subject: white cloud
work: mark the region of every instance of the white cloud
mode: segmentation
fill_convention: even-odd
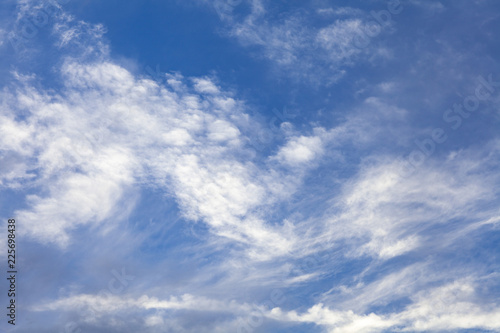
[[[347,20],[338,20],[333,24],[318,31],[317,40],[328,52],[329,56],[333,62],[339,62],[349,60],[353,56],[362,52],[364,47],[363,34],[363,28],[365,27],[360,19],[349,19]]]
[[[473,285],[467,281],[455,281],[455,282],[427,291],[420,292],[416,297],[416,302],[410,306],[405,311],[400,314],[395,316],[400,318],[404,321],[410,321],[411,323],[406,330],[424,331],[433,330],[452,330],[477,328],[498,330],[500,327],[500,308],[496,307],[492,304],[478,304],[473,301],[475,289]]]
[[[292,138],[285,146],[281,148],[277,154],[276,158],[285,164],[294,165],[310,162],[317,158],[321,155],[323,151],[322,142],[321,138],[317,136],[308,137],[304,136],[301,136],[296,138]]]
[[[382,332],[389,328],[403,327],[402,331],[414,332],[435,331],[480,328],[496,330],[500,329],[500,308],[493,305],[478,304],[473,301],[475,289],[471,284],[464,281],[458,281],[422,292],[415,296],[415,303],[407,307],[403,312],[386,315],[377,315],[373,313],[362,315],[349,311],[338,311],[332,310],[320,303],[310,308],[302,314],[298,314],[294,311],[286,312],[275,308],[268,315],[279,320],[303,322],[310,322],[327,327],[329,332],[335,333],[346,332]]]
[[[205,78],[195,78],[194,81],[195,85],[194,86],[196,90],[197,91],[201,93],[206,93],[215,94],[220,92],[219,88],[210,80]]]
[[[130,155],[117,149],[108,148],[95,155],[88,165],[84,166],[85,174],[68,172],[58,177],[49,185],[50,197],[41,197],[37,195],[28,196],[27,200],[31,210],[18,212],[17,216],[21,220],[30,234],[44,242],[53,242],[65,246],[69,243],[68,231],[82,224],[99,222],[118,215],[116,209],[119,201],[124,200],[123,195],[127,188],[132,185],[133,177],[132,178],[133,167]],[[54,160],[63,159],[63,156],[48,156]]]
[[[209,126],[209,130],[208,139],[214,141],[226,141],[238,139],[240,135],[240,131],[233,125],[226,121],[220,120],[216,120]],[[236,140],[236,145],[238,142]]]
[[[130,204],[125,196],[126,191],[137,184],[153,181],[153,186],[162,186],[167,193],[173,193],[187,218],[206,222],[215,234],[241,242],[250,247],[249,254],[256,258],[266,258],[287,253],[294,242],[294,236],[289,227],[270,225],[258,215],[258,208],[272,204],[281,197],[290,195],[299,181],[297,177],[257,167],[252,161],[245,161],[235,156],[247,149],[242,143],[248,140],[242,133],[253,128],[242,108],[242,103],[218,90],[205,88],[213,86],[205,79],[196,82],[194,87],[174,82],[174,88],[161,86],[150,80],[136,78],[124,68],[105,60],[80,64],[69,58],[62,64],[61,73],[65,87],[60,94],[36,89],[28,84],[14,94],[6,91],[3,95],[6,105],[2,130],[6,140],[2,143],[4,151],[23,157],[15,174],[9,173],[1,176],[12,187],[19,186],[12,180],[21,177],[17,182],[28,180],[41,193],[28,198],[29,208],[16,213],[26,221],[30,235],[43,242],[51,242],[64,246],[70,243],[70,231],[81,225],[101,225],[117,211]],[[304,146],[303,151],[284,150],[287,161],[310,161],[318,151],[315,140],[299,139],[298,144]],[[30,109],[25,120],[17,120],[14,116],[20,108]],[[27,165],[37,172],[27,175]],[[207,95],[200,95],[200,82],[204,82],[202,91]]]
[[[415,302],[399,312],[383,315],[378,315],[374,313],[362,314],[347,310],[335,310],[321,303],[315,305],[301,313],[294,311],[285,311],[279,307],[254,305],[232,301],[220,301],[186,294],[179,297],[173,296],[166,300],[162,300],[144,295],[138,298],[123,297],[108,295],[76,295],[39,305],[33,308],[34,311],[77,311],[82,314],[84,321],[95,321],[101,318],[111,318],[121,312],[156,310],[156,314],[145,318],[144,325],[164,327],[169,317],[165,311],[176,311],[180,310],[228,313],[233,316],[225,319],[232,322],[235,317],[240,319],[240,327],[248,326],[253,316],[261,321],[265,319],[293,323],[311,323],[324,327],[331,333],[350,332],[382,332],[387,329],[401,327],[403,331],[414,331],[418,332],[429,331],[479,328],[496,330],[500,328],[500,309],[492,305],[474,303],[475,288],[470,282],[464,280],[450,283],[421,292],[414,296]]]
[[[298,53],[300,49],[309,47],[311,45],[306,45],[308,37],[308,33],[300,24],[300,19],[292,17],[286,20],[280,25],[271,25],[260,17],[254,14],[246,19],[244,23],[235,25],[232,29],[231,34],[239,40],[244,45],[257,45],[262,46],[266,57],[282,65],[290,65],[295,64],[298,60]]]
[[[385,258],[391,258],[405,253],[413,250],[419,246],[418,237],[412,236],[405,239],[398,240],[396,243],[387,245],[382,245],[382,249],[378,249],[380,257]]]
[[[250,12],[244,19],[232,20],[233,12],[226,12],[222,21],[228,25],[228,35],[234,38],[244,46],[259,48],[258,56],[263,56],[276,64],[277,69],[294,78],[304,79],[316,84],[327,84],[335,82],[345,74],[345,68],[370,59],[390,57],[390,51],[376,44],[374,38],[385,32],[389,32],[390,24],[382,26],[373,18],[361,10],[348,7],[317,9],[315,15],[307,14],[307,10],[290,13],[282,12],[277,19],[272,10],[267,10],[270,6],[268,1],[249,1]],[[322,22],[318,25],[313,27],[308,23],[312,20]],[[323,23],[325,17],[334,16],[329,22]],[[317,16],[322,17],[319,21]]]
[[[453,219],[462,218],[473,221],[473,207],[492,195],[489,181],[498,182],[497,178],[487,170],[483,170],[484,175],[478,176],[469,175],[469,158],[464,157],[462,161],[448,165],[444,164],[440,168],[428,167],[422,167],[413,177],[403,178],[399,172],[400,166],[396,161],[384,162],[362,169],[358,179],[354,179],[345,187],[345,191],[338,203],[343,212],[332,220],[333,226],[332,233],[339,234],[334,231],[336,224],[345,223],[348,228],[353,228],[349,238],[366,230],[370,235],[370,242],[356,251],[371,253],[384,257],[388,257],[413,250],[420,244],[419,233],[430,225],[441,223],[448,223]],[[476,213],[480,216],[484,212]]]

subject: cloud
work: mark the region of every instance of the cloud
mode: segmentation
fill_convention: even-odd
[[[3,143],[3,152],[20,156],[15,170],[2,175],[2,182],[16,188],[26,182],[36,193],[26,197],[28,207],[15,213],[24,220],[32,237],[44,243],[52,243],[65,247],[71,242],[71,232],[81,226],[103,226],[119,211],[133,204],[126,193],[139,184],[163,188],[166,193],[171,193],[180,206],[183,216],[191,220],[205,222],[215,234],[250,246],[249,254],[258,259],[286,254],[295,241],[291,226],[280,224],[272,225],[259,214],[260,210],[290,195],[301,181],[293,171],[287,173],[258,166],[256,161],[243,159],[250,148],[246,134],[254,131],[261,126],[246,114],[243,102],[234,99],[231,93],[223,92],[208,78],[185,79],[180,76],[169,76],[166,87],[151,80],[135,76],[126,69],[112,62],[103,52],[93,53],[94,49],[105,49],[98,40],[101,29],[63,16],[62,23],[55,23],[55,39],[75,28],[82,36],[64,40],[86,48],[80,59],[63,55],[58,72],[62,88],[56,92],[38,87],[37,78],[25,79],[18,74],[18,89],[6,90],[2,93],[4,104],[2,132],[7,139]],[[312,161],[319,152],[316,141],[299,138],[296,145],[285,149],[283,163]],[[89,38],[88,43],[80,42],[81,38]],[[17,118],[22,109],[25,117]]]
[[[300,136],[289,141],[285,146],[281,148],[277,154],[276,158],[284,164],[294,165],[306,163],[315,160],[322,152],[322,142],[320,137],[316,136],[310,137]]]
[[[362,21],[358,19],[350,19],[348,20],[338,20],[333,24],[320,30],[317,35],[317,40],[324,49],[328,50],[328,54],[332,61],[337,63],[343,61],[349,60],[351,56],[361,53],[364,46],[362,39],[362,32],[364,28]]]
[[[210,93],[215,94],[220,92],[219,89],[211,80],[203,78],[195,78],[194,81],[195,85],[195,89],[200,93]]]
[[[499,182],[498,178],[487,169],[482,169],[479,165],[475,166],[481,170],[481,176],[470,175],[470,163],[473,158],[464,154],[461,160],[443,163],[440,168],[431,166],[424,168],[412,177],[405,178],[400,175],[401,164],[393,161],[370,166],[360,172],[359,178],[351,180],[350,184],[346,186],[342,200],[337,201],[343,213],[334,218],[335,223],[347,223],[356,229],[352,235],[366,229],[371,234],[369,243],[358,250],[378,253],[382,257],[400,254],[417,248],[421,234],[428,226],[457,219],[468,219],[469,223],[485,212],[474,210],[480,203],[493,195],[489,184]]]
[[[329,328],[328,331],[333,333],[342,332],[380,332],[390,328],[395,328],[402,325],[406,327],[403,331],[415,331],[420,332],[427,331],[467,329],[475,328],[488,329],[498,329],[500,322],[493,318],[498,318],[500,309],[489,309],[483,306],[479,306],[468,299],[475,290],[471,285],[457,282],[433,289],[428,293],[418,295],[416,303],[410,306],[403,312],[387,316],[380,316],[373,313],[366,315],[357,315],[349,311],[345,312],[333,311],[320,304],[311,307],[307,312],[300,315],[294,312],[283,313],[277,309],[270,311],[275,317],[293,321],[311,322],[324,325]]]
[[[83,322],[98,323],[104,318],[112,319],[120,313],[155,310],[157,314],[147,316],[143,321],[144,326],[166,328],[172,311],[187,311],[193,316],[200,311],[215,313],[226,313],[230,316],[226,320],[229,326],[238,318],[240,330],[253,330],[251,326],[258,327],[266,320],[288,323],[312,323],[326,328],[328,332],[336,333],[343,332],[381,332],[387,329],[404,327],[403,331],[455,330],[476,328],[497,330],[500,326],[498,321],[499,309],[485,304],[480,305],[474,302],[475,287],[470,281],[464,280],[450,283],[420,292],[411,297],[416,301],[400,312],[382,315],[372,314],[358,314],[352,311],[334,310],[321,303],[314,305],[301,313],[294,311],[286,311],[276,306],[260,306],[230,301],[218,301],[186,294],[179,297],[174,297],[164,300],[144,295],[136,299],[107,295],[77,295],[36,306],[33,311],[79,311],[83,316]]]
[[[195,91],[172,92],[150,80],[136,79],[125,69],[109,62],[78,64],[69,60],[60,68],[65,87],[61,94],[54,94],[26,87],[14,93],[3,93],[10,102],[11,114],[4,114],[4,134],[11,138],[3,143],[5,150],[35,161],[36,179],[31,183],[50,195],[34,195],[29,198],[31,210],[17,212],[30,227],[30,233],[41,240],[64,244],[68,242],[67,230],[90,221],[103,222],[122,203],[122,195],[125,189],[152,177],[157,184],[168,184],[189,218],[196,220],[201,219],[213,227],[215,232],[241,240],[258,238],[274,232],[264,226],[264,222],[251,217],[251,210],[274,199],[269,187],[274,184],[261,181],[268,172],[231,156],[231,152],[245,149],[242,143],[245,139],[237,127],[245,126],[245,115],[233,99],[212,89],[204,96],[194,94],[199,88],[199,80],[194,87]],[[29,108],[30,114],[23,120],[16,120],[14,115],[19,106]],[[50,228],[39,227],[50,222]]]
[[[251,13],[239,20],[226,18],[233,16],[232,12],[225,15],[223,20],[228,26],[228,35],[239,41],[243,46],[257,48],[259,52],[259,57],[264,57],[276,64],[277,69],[295,78],[305,79],[316,84],[337,82],[345,73],[345,69],[374,58],[382,58],[388,56],[388,51],[383,47],[377,44],[373,39],[383,33],[391,33],[395,23],[390,12],[388,19],[383,15],[383,19],[371,16],[361,10],[348,7],[320,9],[315,10],[316,15],[308,14],[310,8],[306,5],[303,9],[292,12],[285,12],[275,15],[268,1],[249,1]],[[326,23],[317,16],[323,19],[327,14],[334,17]],[[318,21],[321,23],[312,25],[310,21]]]
[[[271,142],[268,153],[253,150],[252,140],[262,125],[250,115],[249,106],[212,77],[185,78],[180,74],[165,74],[165,84],[156,82],[121,66],[110,57],[102,26],[81,22],[61,13],[53,26],[53,43],[61,55],[53,69],[57,80],[47,87],[43,79],[20,70],[12,74],[14,80],[1,91],[0,132],[0,179],[3,192],[16,190],[23,201],[15,213],[33,244],[52,244],[51,251],[67,255],[77,237],[107,233],[114,236],[90,255],[74,259],[78,278],[57,277],[57,292],[30,302],[30,313],[48,314],[47,318],[69,318],[92,331],[146,331],[207,332],[268,331],[305,325],[331,332],[431,331],[469,329],[500,329],[498,304],[494,292],[499,282],[494,259],[479,255],[467,258],[488,240],[493,242],[498,226],[498,168],[500,145],[495,138],[476,146],[437,153],[411,175],[402,174],[399,148],[408,148],[416,131],[411,112],[386,96],[397,88],[397,79],[385,80],[351,106],[329,129],[311,123],[309,132],[283,124],[284,142]],[[370,27],[361,12],[345,9],[320,15],[343,15],[321,26],[302,25],[308,20],[299,11],[274,21],[265,2],[253,1],[251,14],[243,22],[231,21],[231,32],[242,44],[258,46],[268,59],[285,68],[308,68],[341,70],[354,59],[365,57],[375,49],[353,47],[357,35]],[[96,293],[86,280],[101,273],[86,262],[103,261],[105,268],[114,256],[137,263],[137,272],[149,272],[122,295]],[[158,196],[170,205],[160,212],[183,220],[200,234],[184,234],[188,228],[171,229],[163,215],[160,222],[128,221],[135,211],[143,191],[158,191]],[[180,243],[158,245],[168,233]],[[284,294],[280,302],[272,296],[277,287]],[[5,230],[0,231],[0,245],[5,247]]]

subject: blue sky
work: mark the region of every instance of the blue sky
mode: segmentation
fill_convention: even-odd
[[[7,218],[16,217],[18,246],[17,322],[14,328],[2,319],[1,332],[222,332],[354,332],[500,332],[499,190],[500,136],[500,49],[496,32],[500,27],[500,4],[494,0],[407,1],[133,0],[60,0],[49,2],[30,0],[5,0],[0,7],[0,218],[0,248],[7,249]],[[0,288],[8,290],[5,279]]]

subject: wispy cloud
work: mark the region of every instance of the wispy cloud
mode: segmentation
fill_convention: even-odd
[[[278,67],[295,77],[317,83],[334,82],[344,75],[345,68],[352,66],[359,62],[364,62],[373,57],[385,57],[387,53],[383,46],[377,44],[374,39],[381,34],[393,32],[395,25],[394,16],[402,12],[403,6],[398,2],[388,4],[389,8],[382,8],[378,11],[366,12],[348,7],[319,9],[312,16],[307,8],[285,14],[281,13],[278,19],[274,18],[274,13],[268,10],[269,3],[265,1],[248,1],[251,13],[242,20],[223,19],[229,26],[229,35],[237,39],[244,47],[258,47],[260,55],[276,63]],[[311,28],[310,22],[319,18],[314,16],[325,17],[331,17],[325,23],[321,19],[319,27]]]

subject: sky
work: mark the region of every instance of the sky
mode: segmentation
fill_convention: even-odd
[[[0,7],[0,234],[2,273],[7,276],[8,219],[16,219],[16,325],[8,324],[9,281],[2,277],[0,302],[3,310],[0,332],[74,333],[97,332],[253,333],[500,332],[500,42],[500,2],[493,0],[125,0],[2,0]]]

